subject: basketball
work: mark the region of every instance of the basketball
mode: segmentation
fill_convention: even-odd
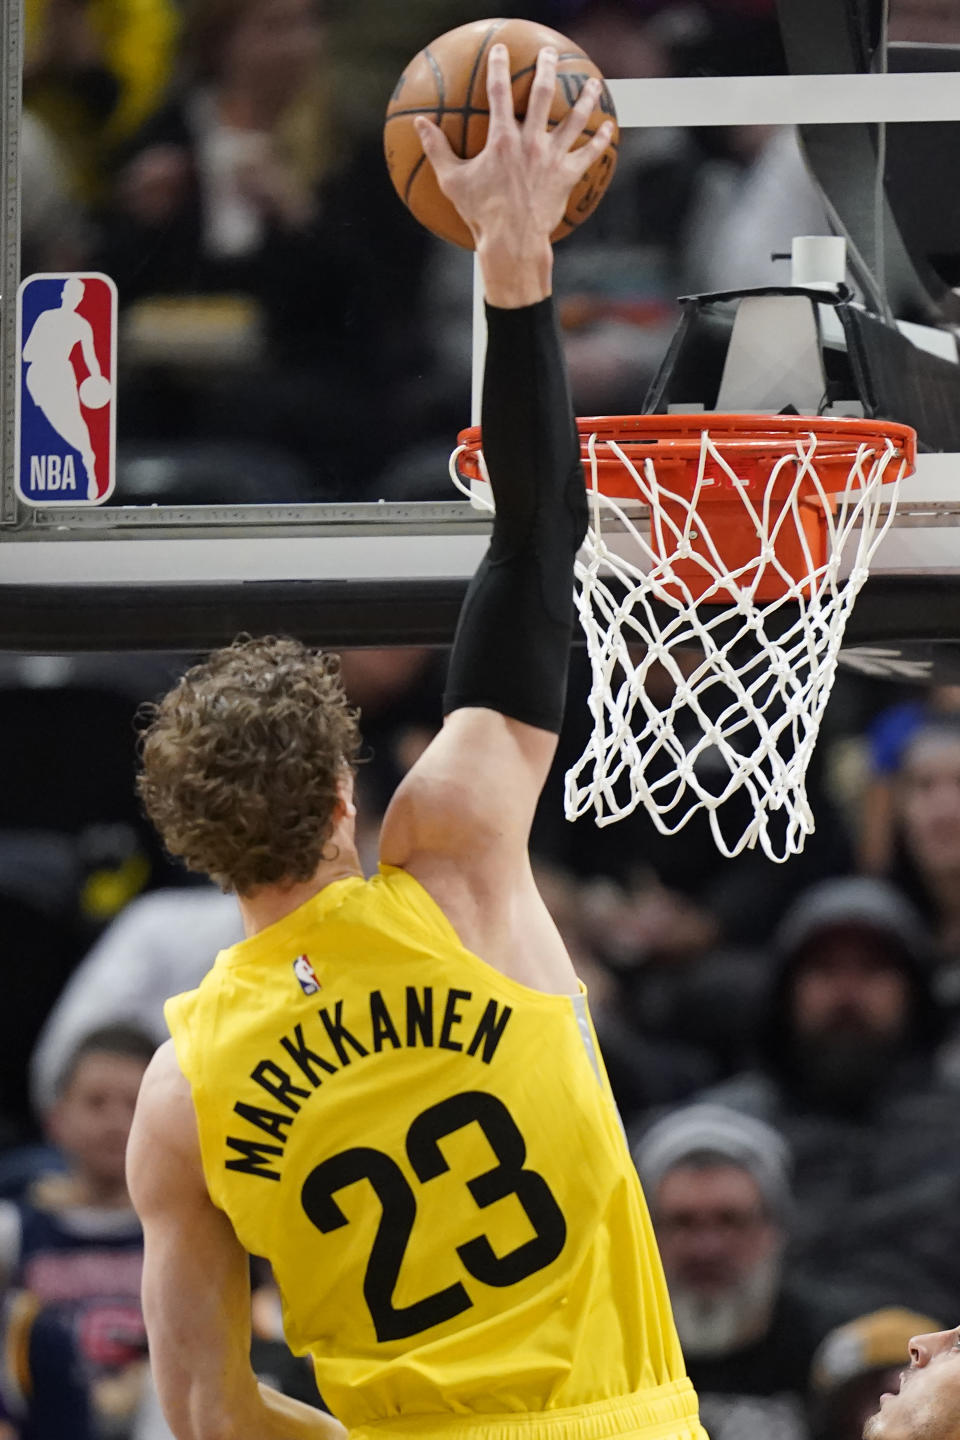
[[[109,402],[112,392],[110,381],[103,376],[90,374],[82,381],[79,390],[79,398],[82,405],[89,409],[100,409]]]
[[[399,79],[389,102],[384,127],[384,146],[388,170],[397,193],[419,222],[439,237],[472,250],[472,234],[449,200],[442,194],[415,129],[414,118],[422,113],[441,127],[457,155],[466,160],[480,151],[486,140],[489,114],[486,90],[486,61],[491,44],[498,41],[508,46],[515,113],[520,120],[525,114],[539,50],[546,45],[555,45],[559,56],[556,91],[550,114],[551,127],[562,121],[589,77],[603,78],[595,65],[575,43],[548,27],[521,19],[487,19],[467,23],[440,36],[413,58]],[[606,118],[616,126],[609,145],[574,187],[562,222],[550,239],[561,240],[593,212],[605,192],[616,167],[618,131],[612,99],[605,83],[600,100],[583,133],[585,141]]]

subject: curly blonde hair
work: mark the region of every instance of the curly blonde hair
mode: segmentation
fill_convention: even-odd
[[[306,880],[315,872],[331,834],[340,781],[356,765],[361,742],[357,711],[349,706],[343,690],[338,657],[312,651],[295,639],[241,637],[190,669],[158,704],[145,707],[141,740],[142,770],[138,778],[139,796],[170,854],[180,857],[189,869],[206,874],[223,889],[246,895],[265,885]]]

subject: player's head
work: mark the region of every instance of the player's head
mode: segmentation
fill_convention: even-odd
[[[265,887],[309,880],[323,861],[338,858],[333,836],[337,826],[342,840],[351,823],[353,770],[360,746],[357,712],[346,702],[337,657],[314,652],[292,638],[242,638],[190,669],[158,705],[149,708],[142,744],[141,797],[168,850],[227,890],[246,897]]]
[[[702,1103],[673,1112],[650,1129],[639,1144],[634,1155],[651,1210],[681,1343],[686,1354],[701,1358],[724,1355],[763,1335],[769,1322],[780,1283],[786,1216],[790,1208],[789,1157],[783,1138],[763,1122],[716,1105]]]
[[[939,1330],[941,1322],[926,1315],[902,1308],[888,1306],[856,1317],[831,1329],[818,1345],[811,1364],[808,1400],[811,1440],[861,1440],[867,1420],[877,1413],[882,1395],[898,1391],[911,1340],[914,1334]]]
[[[868,1420],[863,1431],[864,1440],[955,1440],[960,1433],[960,1328],[916,1335],[909,1342],[910,1365],[901,1374],[899,1388],[881,1399],[879,1411]]]
[[[126,1147],[140,1084],[155,1048],[152,1038],[133,1026],[115,1025],[93,1030],[76,1046],[60,1073],[55,1101],[47,1116],[48,1132],[76,1171],[100,1186],[110,1188],[123,1183]]]
[[[84,282],[76,276],[71,276],[65,282],[62,288],[61,295],[62,303],[64,308],[74,310],[79,306],[85,292]]]

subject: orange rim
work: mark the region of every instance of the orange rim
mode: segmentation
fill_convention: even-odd
[[[906,424],[868,419],[699,412],[585,417],[577,418],[583,461],[589,464],[589,437],[595,434],[600,442],[615,442],[630,462],[637,466],[649,459],[670,466],[670,485],[696,484],[703,432],[707,432],[715,449],[727,463],[750,462],[750,470],[795,454],[797,443],[815,435],[817,468],[831,472],[852,466],[862,448],[884,450],[891,441],[896,458],[904,462],[903,475],[914,472],[916,460],[917,433]],[[464,478],[480,479],[481,428],[475,425],[460,432],[457,443],[464,448],[456,463]],[[619,459],[597,448],[599,491],[623,496],[623,467]],[[900,467],[891,467],[883,479],[892,481],[900,475]],[[759,473],[750,476],[751,481],[762,478]]]

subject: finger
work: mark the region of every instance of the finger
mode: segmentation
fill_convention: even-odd
[[[531,86],[524,127],[533,133],[541,132],[546,129],[555,93],[558,53],[554,47],[550,46],[541,49],[538,55],[535,75]]]
[[[414,116],[414,125],[427,159],[432,166],[439,182],[462,163],[453,150],[444,132],[433,122],[423,115]]]
[[[581,146],[572,150],[567,157],[567,163],[574,167],[575,178],[581,178],[608,146],[613,137],[614,129],[612,122],[606,119],[594,135]]]
[[[595,77],[591,77],[584,85],[576,101],[554,132],[554,142],[559,148],[569,150],[581,135],[594,112],[601,95],[601,82]]]
[[[487,95],[490,114],[489,127],[490,139],[517,129],[517,125],[514,110],[508,51],[506,45],[498,42],[492,46],[489,53],[487,69]]]

